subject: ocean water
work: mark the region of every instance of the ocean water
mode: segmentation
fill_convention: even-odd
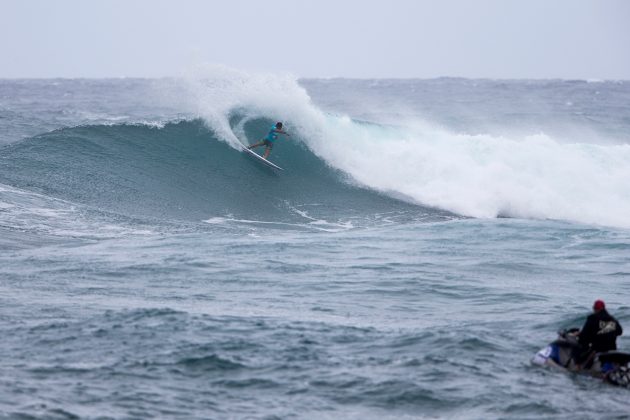
[[[581,325],[594,299],[601,298],[623,325],[630,329],[630,82],[563,80],[298,80],[289,75],[253,74],[224,67],[197,68],[177,79],[45,80],[1,80],[0,88],[0,412],[4,418],[519,418],[625,418],[630,411],[628,390],[609,386],[595,379],[549,371],[529,364],[534,353],[553,339],[560,328]],[[260,140],[276,120],[283,120],[292,137],[279,137],[270,159],[286,170],[277,173],[242,154],[237,144]],[[630,350],[630,338],[618,339],[620,349]]]

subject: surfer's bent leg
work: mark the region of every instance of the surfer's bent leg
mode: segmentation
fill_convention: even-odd
[[[265,143],[262,141],[260,141],[256,143],[247,147],[249,149],[255,148],[260,146]]]

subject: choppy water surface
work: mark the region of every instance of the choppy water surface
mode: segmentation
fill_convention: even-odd
[[[594,298],[602,298],[621,324],[630,328],[630,236],[623,159],[627,150],[626,84],[615,82],[482,82],[455,80],[401,82],[305,81],[301,86],[281,78],[274,82],[287,89],[266,109],[256,94],[238,90],[221,75],[212,74],[203,81],[2,81],[0,109],[4,131],[0,153],[0,354],[0,411],[7,418],[576,418],[627,416],[629,390],[610,387],[590,378],[566,375],[530,366],[529,359],[563,327],[581,325]],[[293,132],[292,141],[279,140],[271,158],[286,169],[279,174],[259,166],[231,147],[233,141],[255,141],[281,113]],[[526,124],[488,114],[491,99],[526,116]],[[556,135],[561,126],[590,127],[589,138],[573,144]],[[398,125],[365,98],[396,101]],[[441,92],[461,101],[450,110]],[[571,178],[581,167],[592,182]],[[549,173],[540,164],[564,164]],[[630,339],[620,337],[619,347],[630,349]],[[520,158],[507,160],[509,149]],[[252,75],[246,83],[263,83]],[[382,157],[377,167],[370,154]],[[554,109],[554,118],[542,109]]]

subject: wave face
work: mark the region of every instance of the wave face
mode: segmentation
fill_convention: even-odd
[[[200,119],[168,124],[160,128],[143,125],[98,125],[61,129],[5,147],[0,166],[0,175],[5,182],[18,187],[76,203],[85,204],[104,211],[120,213],[125,215],[187,220],[214,220],[218,217],[285,223],[300,223],[342,219],[349,223],[353,217],[363,218],[377,214],[405,213],[409,217],[421,217],[431,213],[438,217],[445,212],[431,211],[349,184],[341,173],[333,169],[299,143],[287,141],[273,151],[273,159],[286,170],[280,175],[218,139]],[[270,120],[257,119],[245,121],[240,119],[240,131],[253,142],[272,125]]]

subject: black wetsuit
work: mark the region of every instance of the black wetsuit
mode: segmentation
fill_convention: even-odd
[[[598,352],[603,352],[617,349],[616,342],[616,337],[622,335],[623,329],[617,320],[613,317],[604,309],[599,311],[588,316],[586,321],[579,335],[579,342],[583,349]]]

